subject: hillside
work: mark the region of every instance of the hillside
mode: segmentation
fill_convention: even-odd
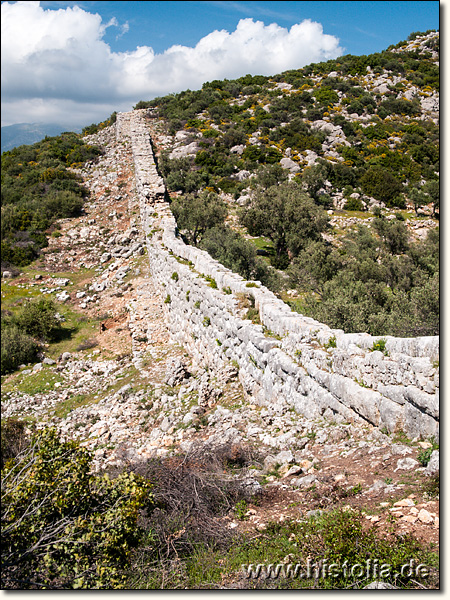
[[[316,268],[334,262],[344,272],[350,257],[373,280],[375,262],[380,285],[387,272],[404,274],[403,309],[408,323],[420,283],[427,297],[438,272],[438,205],[409,206],[410,181],[402,171],[392,171],[398,186],[393,207],[362,190],[359,178],[380,163],[358,166],[328,159],[328,136],[311,126],[332,117],[310,120],[289,138],[265,142],[255,128],[237,139],[235,121],[209,118],[212,104],[193,106],[191,94],[186,92],[188,117],[172,123],[163,105],[181,101],[178,95],[85,129],[83,139],[66,135],[4,154],[7,201],[1,211],[9,216],[4,248],[24,261],[19,265],[2,263],[2,446],[3,588],[8,589],[315,589],[433,589],[439,587],[439,345],[438,337],[397,337],[344,331],[290,310],[283,297],[295,305],[320,292]],[[352,210],[339,206],[349,190],[329,178],[309,178],[310,194],[305,194],[307,166],[300,164],[309,151],[318,156],[311,168],[340,165],[354,174],[352,193],[368,206]],[[278,192],[293,199],[292,220],[299,229],[277,255],[278,237],[252,231],[253,224],[274,222],[273,206],[280,206]],[[422,107],[416,116],[400,115],[377,122],[383,128],[395,121],[396,131],[412,125],[434,133],[438,116]],[[410,138],[391,149],[419,166],[424,185],[436,180],[410,153]],[[218,108],[250,99],[256,120],[261,89],[219,101]],[[271,190],[262,218],[242,221],[265,191]],[[287,101],[296,94],[278,87],[265,103]],[[406,44],[426,48],[433,36],[428,34]],[[66,211],[75,196],[74,214],[52,214],[51,205]],[[344,116],[353,127],[375,116]],[[269,562],[297,573],[266,573]],[[246,564],[264,565],[258,577],[241,567]],[[368,143],[358,128],[350,143],[361,140],[363,154]],[[270,133],[293,126],[289,114]],[[303,264],[308,267],[294,285],[292,271]],[[33,260],[19,252],[33,242]],[[249,83],[245,85],[274,89],[270,81]],[[38,220],[40,203],[48,207],[44,222]],[[303,134],[313,148],[299,151]],[[205,247],[225,263],[225,267],[203,251]],[[382,562],[391,565],[389,573],[379,574]],[[309,243],[296,247],[291,239],[304,239]],[[25,195],[34,211],[26,216]],[[435,327],[434,312],[424,326]],[[318,90],[330,73],[317,78]],[[438,140],[418,135],[434,147]],[[370,574],[359,572],[372,560]],[[287,158],[301,169],[295,175]],[[31,435],[45,433],[28,446]],[[305,262],[306,249],[317,252]],[[361,221],[372,229],[357,230]],[[325,568],[335,562],[337,573]],[[242,145],[242,154],[230,150]]]
[[[1,127],[1,153],[22,145],[30,145],[38,142],[48,136],[57,136],[68,129],[58,124],[26,123],[20,123]],[[74,129],[78,134],[82,131],[78,129]]]
[[[373,334],[406,336],[438,334],[439,325],[438,306],[439,132],[439,34],[430,31],[373,56],[348,56],[270,77],[248,76],[232,81],[207,82],[200,91],[189,91],[137,104],[136,108],[151,108],[150,125],[159,155],[159,167],[174,201],[172,209],[185,236],[232,269],[253,270],[254,276],[289,301],[293,309],[346,331],[367,331]],[[206,230],[222,226],[219,218],[192,240],[192,214],[206,199],[218,198],[212,210],[220,213],[220,202],[226,202],[226,224],[252,242],[266,260],[257,267],[229,257],[235,240],[225,227],[219,247],[214,242],[218,234]],[[287,199],[290,191],[307,194],[315,204],[308,209],[316,229],[302,230],[296,222],[300,211]],[[418,254],[430,256],[426,265],[417,260]],[[268,208],[276,206],[281,220]],[[267,263],[279,270],[267,272]],[[323,268],[313,268],[319,260]]]

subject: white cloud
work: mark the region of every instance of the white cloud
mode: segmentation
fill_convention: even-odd
[[[235,78],[248,73],[270,75],[291,68],[298,68],[306,64],[333,58],[342,54],[338,39],[333,36],[324,34],[321,24],[306,20],[287,29],[274,23],[267,26],[250,18],[240,20],[234,32],[214,31],[200,40],[195,47],[176,45],[157,55],[150,46],[141,46],[130,52],[113,52],[103,38],[107,27],[118,27],[118,37],[128,31],[128,24],[120,25],[115,17],[104,25],[99,14],[89,13],[77,6],[56,10],[44,10],[38,2],[28,2],[2,3],[2,114],[5,124],[34,121],[55,122],[63,118],[70,125],[85,125],[101,119],[114,110],[129,110],[137,101],[189,88],[197,89],[206,81],[214,79]]]

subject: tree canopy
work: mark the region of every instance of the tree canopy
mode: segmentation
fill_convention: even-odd
[[[324,210],[315,204],[296,182],[289,182],[257,191],[254,198],[242,212],[241,221],[251,235],[266,236],[274,242],[278,265],[286,265],[288,261],[288,254],[292,257],[297,255],[309,240],[319,239],[322,232],[326,230],[328,222],[328,218]]]

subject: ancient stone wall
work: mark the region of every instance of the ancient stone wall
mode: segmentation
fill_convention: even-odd
[[[116,125],[117,137],[130,136],[132,144],[142,226],[147,236],[147,247],[152,274],[159,287],[172,337],[185,347],[198,363],[217,370],[231,361],[239,368],[239,377],[247,393],[260,405],[286,405],[309,417],[322,416],[358,422],[367,422],[390,431],[402,430],[412,438],[438,436],[439,420],[438,390],[439,386],[439,338],[435,337],[404,339],[387,336],[384,352],[371,350],[380,338],[364,334],[347,334],[292,311],[287,305],[259,283],[248,282],[213,259],[205,251],[186,245],[176,234],[176,223],[166,200],[164,182],[157,172],[150,137],[144,121],[145,110],[119,114]],[[259,311],[261,326],[243,318],[250,304]]]

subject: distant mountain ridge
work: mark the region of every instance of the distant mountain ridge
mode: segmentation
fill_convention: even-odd
[[[5,152],[21,145],[30,145],[38,142],[48,136],[56,136],[65,131],[73,131],[80,133],[82,128],[68,128],[62,125],[58,124],[32,123],[18,123],[11,125],[1,127],[1,153]]]

